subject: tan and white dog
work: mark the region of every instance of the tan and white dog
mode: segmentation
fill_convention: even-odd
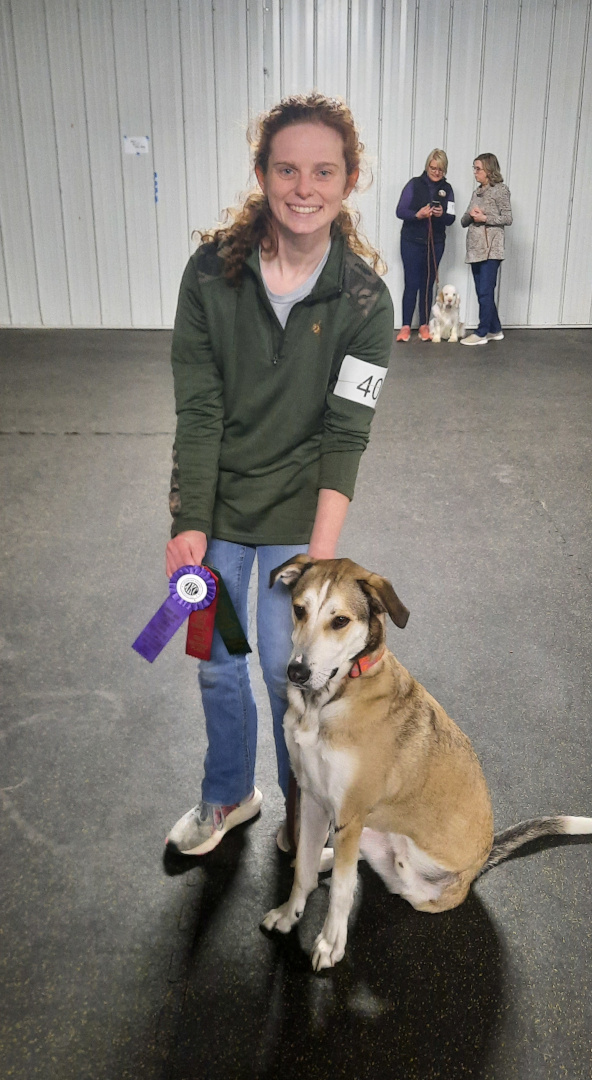
[[[302,553],[272,572],[271,585],[279,578],[291,588],[294,620],[293,650],[288,669],[289,707],[283,723],[292,766],[301,790],[301,819],[293,888],[287,903],[267,913],[262,926],[287,933],[300,921],[308,896],[317,887],[319,860],[330,824],[334,825],[335,855],[328,914],[311,956],[315,970],[334,966],[343,956],[360,852],[381,876],[391,892],[399,894],[420,911],[438,912],[458,906],[467,896],[472,881],[524,843],[540,836],[561,833],[592,833],[592,817],[546,817],[523,822],[494,837],[492,811],[486,782],[470,741],[436,701],[385,648],[385,612],[403,629],[409,614],[387,580],[347,560],[315,560]]]
[[[457,342],[464,334],[464,326],[460,321],[460,297],[453,285],[447,284],[439,291],[432,309],[429,329],[432,342],[439,343],[443,340],[447,340],[451,343]]]

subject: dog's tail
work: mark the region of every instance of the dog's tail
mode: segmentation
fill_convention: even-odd
[[[519,823],[494,836],[494,842],[490,853],[480,872],[482,874],[506,859],[517,849],[527,843],[545,836],[562,835],[592,834],[592,818],[571,816],[548,816],[527,820]]]

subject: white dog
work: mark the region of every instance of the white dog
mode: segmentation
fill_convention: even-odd
[[[448,284],[441,289],[432,308],[432,316],[429,323],[431,339],[434,343],[438,343],[443,339],[453,343],[463,337],[464,331],[464,325],[460,323],[460,297],[453,285]]]

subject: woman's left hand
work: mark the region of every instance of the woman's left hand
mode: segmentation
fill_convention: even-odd
[[[484,223],[486,220],[486,216],[484,212],[478,207],[473,207],[469,212],[474,221]]]
[[[433,206],[432,209],[432,215],[438,217],[442,216],[444,212],[442,207],[441,205],[439,206]]]

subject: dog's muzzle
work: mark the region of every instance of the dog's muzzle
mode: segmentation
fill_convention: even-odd
[[[315,690],[319,690],[331,680],[337,673],[339,669],[337,667],[332,670],[330,674],[317,672],[316,676],[313,678],[312,670],[301,655],[290,662],[287,669],[288,677],[292,684],[301,688],[309,687]]]

